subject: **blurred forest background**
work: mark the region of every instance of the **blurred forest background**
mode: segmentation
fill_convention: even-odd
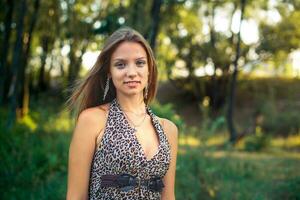
[[[176,175],[176,196],[178,200],[209,199],[300,199],[300,24],[300,0],[119,0],[0,0],[0,151],[0,199],[64,199],[66,191],[68,148],[74,124],[74,116],[65,109],[65,102],[69,94],[67,88],[73,84],[76,79],[82,77],[93,65],[107,36],[120,27],[129,26],[142,33],[154,49],[158,64],[160,82],[157,99],[150,105],[158,116],[168,118],[175,122],[180,129],[178,156]]]

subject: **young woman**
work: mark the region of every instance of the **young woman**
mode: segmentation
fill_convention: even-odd
[[[107,40],[94,66],[83,81],[75,89],[69,101],[78,111],[76,125],[71,142],[69,152],[68,184],[67,195],[67,200],[104,199],[154,199],[175,200],[174,188],[177,151],[177,141],[178,131],[176,126],[169,120],[157,117],[148,106],[149,102],[155,97],[157,86],[157,68],[152,51],[145,39],[136,31],[130,28],[121,28],[113,33]]]

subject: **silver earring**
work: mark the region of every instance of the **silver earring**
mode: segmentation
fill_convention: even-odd
[[[103,100],[104,101],[109,89],[109,83],[110,79],[111,78],[107,77],[106,83],[104,91]]]
[[[145,88],[145,92],[144,97],[146,100],[148,96],[148,84]]]

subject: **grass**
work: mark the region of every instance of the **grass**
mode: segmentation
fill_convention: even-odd
[[[166,117],[176,121],[185,131],[180,131],[178,155],[176,170],[176,196],[178,200],[219,199],[223,200],[232,199],[254,200],[283,199],[300,199],[300,173],[299,169],[300,163],[300,135],[296,134],[285,137],[268,137],[269,143],[258,151],[246,151],[247,138],[243,139],[234,147],[227,144],[228,134],[222,129],[205,127],[203,128],[187,127],[174,111],[171,105],[165,106],[155,104],[153,110],[161,112],[162,117]],[[74,124],[69,117],[69,113],[62,110],[61,104],[50,98],[42,98],[41,101],[35,102],[28,116],[19,121],[12,131],[5,130],[4,121],[0,121],[0,155],[1,159],[0,172],[0,199],[8,200],[21,199],[40,199],[65,199],[67,179],[67,165],[69,141]],[[0,112],[1,119],[6,119],[6,110],[2,108]],[[250,140],[255,142],[258,140]]]
[[[53,99],[45,99],[42,101],[37,102],[29,114],[22,119],[18,121],[16,126],[10,131],[5,129],[5,120],[0,121],[0,142],[1,140],[0,151],[1,162],[0,169],[0,199],[46,199],[65,199],[67,174],[67,164],[68,150],[72,123],[68,116],[68,112],[61,112],[61,108],[56,101],[50,103],[46,101],[52,101]],[[6,109],[1,109],[1,119],[6,119]]]
[[[199,145],[194,147],[182,143],[185,139],[181,139],[181,145],[179,149],[177,169],[177,179],[176,183],[177,195],[177,199],[243,199],[300,199],[299,190],[300,192],[300,173],[299,169],[300,163],[300,152],[291,153],[286,151],[274,152],[267,151],[263,152],[246,152],[232,148],[217,150],[211,146],[205,146],[199,142]],[[193,141],[196,139],[186,140]]]
[[[286,139],[274,139],[276,151],[267,150],[260,152],[247,152],[239,148],[225,147],[226,135],[212,136],[201,142],[200,139],[190,136],[180,136],[179,141],[179,147],[176,177],[176,196],[178,200],[216,199],[300,199],[297,193],[300,189],[300,173],[298,169],[300,165],[300,152],[287,152],[283,145],[281,149],[278,141],[286,145],[290,142],[294,145],[294,141],[290,138]],[[52,113],[48,118],[38,118],[32,117],[33,119],[20,122],[13,132],[1,132],[1,171],[1,186],[0,184],[1,199],[64,199],[66,190],[67,166],[67,154],[70,137],[70,130],[66,129],[68,118],[63,117],[65,113],[56,114]],[[53,123],[54,118],[57,124],[50,129],[47,124]],[[36,124],[36,128],[32,130],[32,124]],[[38,113],[31,113],[34,117]]]

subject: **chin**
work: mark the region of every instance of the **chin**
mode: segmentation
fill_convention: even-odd
[[[132,91],[128,92],[130,91],[126,91],[122,93],[126,95],[126,96],[130,96],[143,95],[143,91]]]
[[[121,93],[126,96],[130,96],[141,95],[143,96],[143,88],[141,87],[136,88],[132,88],[130,89],[126,87],[121,87],[123,88],[116,88],[117,92],[117,93]]]

